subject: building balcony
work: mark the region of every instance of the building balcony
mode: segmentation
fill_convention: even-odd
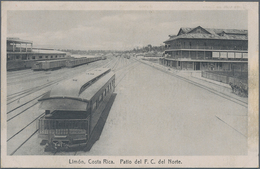
[[[166,45],[165,50],[178,49],[185,49],[187,50],[192,49],[205,50],[209,51],[216,50],[248,50],[248,47],[237,47],[233,46],[235,47],[225,46],[200,46],[196,45],[198,46],[175,46],[171,47],[167,46]]]
[[[247,63],[248,61],[248,59],[246,58],[220,58],[204,57],[206,58],[202,57],[192,58],[184,57],[180,58],[182,57],[173,57],[169,56],[164,58],[167,60],[181,61],[185,61],[190,62],[188,61],[195,62],[204,62],[202,61],[209,62],[242,62]]]
[[[20,48],[22,49],[18,48],[13,49],[15,50],[11,49],[7,49],[7,52],[16,52],[14,53],[25,52],[32,52],[32,49],[31,48],[27,48],[27,51],[26,50],[26,48]]]

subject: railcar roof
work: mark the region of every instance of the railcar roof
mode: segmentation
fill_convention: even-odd
[[[79,96],[81,92],[82,87],[99,76],[106,72],[110,71],[110,69],[106,68],[97,68],[99,69],[95,69],[89,72],[86,72],[75,77],[74,78],[63,81],[56,85],[51,91],[49,95],[49,97],[74,97],[79,98]],[[98,80],[95,84],[101,80],[102,82],[103,76],[102,78]],[[92,86],[91,84],[90,88]]]
[[[37,61],[39,63],[45,63],[54,62],[65,61],[67,59],[63,58],[61,59],[53,60],[49,60]]]
[[[79,97],[82,99],[91,100],[94,96],[108,81],[110,79],[115,75],[114,72],[109,72],[109,73],[96,82],[95,85],[90,86],[88,89],[81,93]]]

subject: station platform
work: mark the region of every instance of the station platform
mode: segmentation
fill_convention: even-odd
[[[237,94],[233,93],[231,88],[230,85],[212,80],[205,78],[201,76],[201,71],[183,70],[179,70],[165,66],[161,65],[158,63],[156,63],[145,60],[140,59],[139,61],[161,70],[169,72],[169,73],[177,75],[194,82],[212,89],[221,93],[224,94],[248,104],[248,98],[239,96]]]

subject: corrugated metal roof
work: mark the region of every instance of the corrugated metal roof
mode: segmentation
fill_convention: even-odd
[[[178,39],[214,39],[231,40],[248,40],[248,37],[247,36],[227,35],[221,36],[209,34],[183,34],[181,35],[180,35],[176,37],[171,38],[165,41],[164,43],[167,42]]]
[[[12,42],[25,43],[27,43],[32,44],[33,42],[28,40],[24,40],[17,38],[7,37],[7,41]]]
[[[180,32],[182,29],[183,33],[186,33],[192,30],[193,29],[195,28],[182,27],[180,28]]]
[[[170,36],[170,38],[163,43],[178,39],[214,39],[233,40],[248,40],[248,32],[247,30],[231,29],[222,29],[204,28],[203,28],[199,26],[198,27],[192,28],[180,28],[178,35],[181,31],[184,33],[177,36]],[[199,27],[206,30],[210,34],[189,33],[191,32]],[[222,36],[220,35],[223,34]]]

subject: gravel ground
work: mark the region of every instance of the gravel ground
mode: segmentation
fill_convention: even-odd
[[[117,87],[115,92],[117,95],[100,138],[94,145],[89,152],[77,151],[77,155],[119,156],[164,156],[183,155],[187,156],[200,155],[243,155],[247,154],[247,108],[241,106],[231,101],[226,100],[219,96],[174,77],[143,64],[138,64],[132,69],[131,69]],[[52,155],[52,153],[43,152],[43,147],[39,146],[40,141],[35,134],[21,149],[17,151],[16,155]],[[73,155],[69,154],[64,153],[64,155]]]
[[[202,89],[159,71],[145,65],[139,65],[127,75],[118,86],[116,90],[117,96],[108,118],[102,134],[100,138],[92,148],[90,152],[79,152],[78,155],[118,155],[122,156],[126,155],[143,156],[147,156],[151,155],[156,156],[179,155],[243,155],[247,153],[247,140],[246,136],[247,124],[247,109],[235,103],[226,100],[220,97]],[[224,116],[228,116],[228,121],[224,122],[220,120]]]

